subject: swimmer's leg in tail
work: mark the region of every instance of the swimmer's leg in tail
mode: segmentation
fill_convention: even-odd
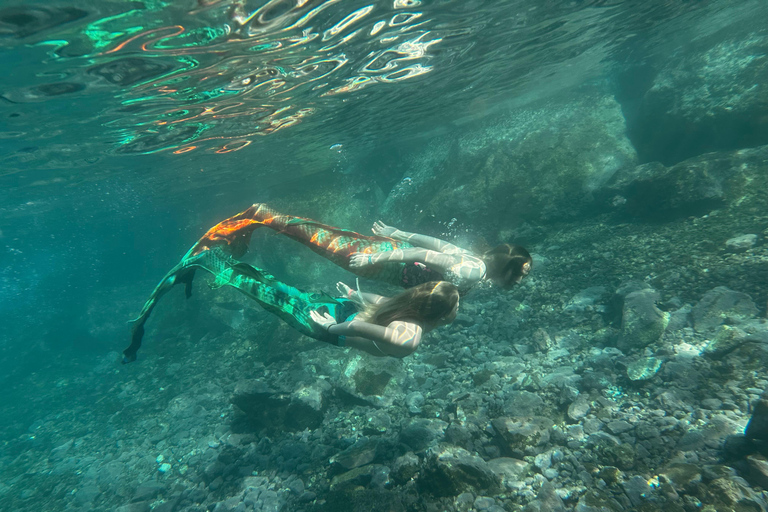
[[[368,236],[355,232],[320,223],[311,219],[282,214],[270,208],[266,205],[257,203],[246,210],[218,224],[209,230],[192,249],[190,253],[197,253],[214,246],[225,245],[230,253],[237,257],[245,253],[252,231],[260,227],[267,227],[275,231],[301,243],[337,265],[361,276],[389,281],[386,276],[379,276],[385,269],[382,265],[353,268],[349,267],[350,256],[355,253],[371,254],[398,249],[407,249],[413,247],[410,243],[379,236]],[[394,284],[398,284],[399,274],[393,276]]]
[[[308,293],[281,282],[266,272],[247,264],[238,262],[225,253],[223,248],[216,247],[193,256],[188,255],[165,276],[152,293],[134,323],[131,344],[124,352],[123,364],[135,361],[137,352],[140,347],[144,333],[144,326],[158,300],[176,284],[185,284],[189,293],[192,277],[197,267],[210,272],[215,279],[212,287],[231,286],[258,302],[264,309],[276,315],[296,330],[310,337],[333,344],[338,344],[338,337],[331,335],[311,320],[310,311],[325,308],[334,317],[341,309],[341,302],[321,293]]]

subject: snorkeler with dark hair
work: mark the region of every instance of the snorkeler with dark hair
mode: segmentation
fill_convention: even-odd
[[[221,247],[206,248],[195,252],[196,244],[161,281],[146,302],[132,329],[132,343],[124,352],[123,364],[135,361],[144,333],[144,325],[159,299],[177,284],[185,284],[187,297],[191,295],[192,278],[196,269],[206,270],[215,276],[213,287],[231,286],[254,300],[268,311],[276,315],[299,332],[315,339],[339,346],[349,346],[377,356],[404,357],[413,353],[420,344],[423,334],[438,326],[450,323],[455,319],[459,302],[459,293],[454,285],[445,281],[423,283],[391,298],[353,290],[342,283],[338,283],[337,288],[344,297],[333,298],[323,293],[309,293],[280,282],[267,272],[236,260]]]
[[[376,221],[373,227],[374,236],[366,236],[356,232],[323,224],[311,219],[281,214],[262,203],[256,203],[246,210],[214,226],[203,236],[195,247],[200,250],[218,245],[227,245],[231,253],[238,257],[246,252],[252,231],[260,227],[267,227],[298,241],[332,262],[358,275],[407,288],[426,282],[443,280],[453,283],[463,295],[484,278],[506,289],[513,288],[532,270],[532,259],[527,250],[518,245],[502,244],[478,256],[471,252],[439,239],[419,234],[405,232]]]

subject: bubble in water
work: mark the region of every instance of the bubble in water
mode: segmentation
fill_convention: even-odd
[[[330,146],[329,148],[331,151],[335,151],[338,155],[337,160],[334,167],[333,172],[340,172],[343,174],[349,174],[351,171],[347,164],[347,159],[346,154],[344,150],[343,144],[337,143]]]

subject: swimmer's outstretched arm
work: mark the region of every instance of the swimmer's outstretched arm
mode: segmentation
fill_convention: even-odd
[[[408,263],[417,262],[422,263],[436,270],[444,272],[460,261],[460,256],[456,255],[445,254],[440,252],[421,248],[410,248],[406,249],[397,249],[389,251],[383,251],[371,254],[361,253],[354,253],[350,256],[349,265],[352,269],[387,262],[404,262]]]
[[[412,354],[418,347],[422,338],[423,330],[420,326],[414,323],[397,321],[391,323],[386,327],[358,320],[353,320],[337,324],[334,319],[327,314],[324,316],[316,311],[311,311],[311,318],[324,327],[331,334],[346,337],[346,345],[362,350],[376,356],[388,356],[401,358]]]
[[[423,263],[430,268],[443,274],[451,272],[460,278],[472,282],[476,282],[482,279],[485,273],[485,265],[479,258],[462,253],[448,254],[426,249],[415,248],[397,249],[390,251],[384,251],[371,254],[355,253],[350,256],[349,264],[350,268],[358,268],[385,262],[395,261],[408,263],[415,262]]]
[[[440,239],[416,233],[405,232],[387,225],[380,221],[376,221],[373,226],[372,231],[377,235],[391,238],[402,241],[406,241],[415,246],[447,254],[472,254],[471,252]]]

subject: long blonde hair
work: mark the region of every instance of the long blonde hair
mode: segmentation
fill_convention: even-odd
[[[411,321],[422,324],[436,324],[451,314],[459,299],[458,288],[451,283],[444,281],[431,281],[414,287],[399,294],[380,304],[373,304],[365,306],[362,313],[367,322],[387,327],[392,321]]]

